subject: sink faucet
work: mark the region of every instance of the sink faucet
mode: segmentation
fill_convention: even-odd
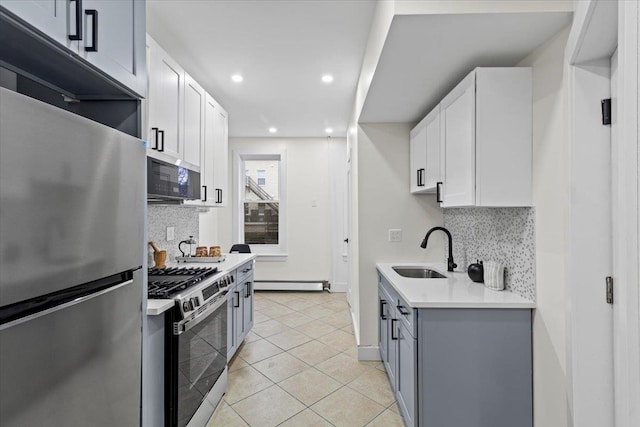
[[[457,266],[454,262],[452,248],[452,237],[450,232],[446,228],[437,226],[430,229],[427,233],[420,246],[424,249],[427,247],[428,240],[432,232],[439,230],[443,231],[447,235],[448,239],[448,249],[447,270],[452,273]]]

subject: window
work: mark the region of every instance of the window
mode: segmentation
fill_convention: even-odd
[[[234,195],[234,240],[239,243],[250,244],[252,252],[265,255],[280,256],[284,255],[284,225],[282,220],[284,209],[284,199],[282,190],[285,186],[284,177],[284,152],[271,154],[236,152],[234,156],[234,176],[236,180]]]

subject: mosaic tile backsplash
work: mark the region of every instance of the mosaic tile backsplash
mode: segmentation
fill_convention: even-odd
[[[175,257],[181,254],[178,249],[178,243],[192,235],[198,240],[199,232],[199,212],[197,207],[193,207],[162,205],[148,205],[148,239],[156,243],[161,250],[167,250],[168,261],[175,261]],[[166,231],[167,227],[175,227],[175,239],[172,241],[166,241]],[[154,265],[152,260],[149,265]]]
[[[454,261],[458,264],[458,269],[466,271],[469,264],[474,263],[477,259],[485,261],[497,261],[505,264],[505,288],[535,302],[535,213],[533,208],[450,208],[444,210],[444,226],[452,233]]]

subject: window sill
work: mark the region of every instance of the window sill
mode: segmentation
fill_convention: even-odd
[[[284,253],[264,254],[266,253],[261,254],[257,253],[256,261],[261,262],[283,262],[287,260],[288,256],[288,254]]]

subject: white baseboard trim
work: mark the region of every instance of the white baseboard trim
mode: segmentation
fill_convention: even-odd
[[[354,330],[354,334],[356,341],[356,346],[358,347],[360,343],[359,334],[359,330],[357,322],[355,320],[355,315],[353,311],[351,306],[349,306],[352,323],[352,326]]]
[[[331,282],[331,291],[333,292],[346,293],[348,290],[348,284],[345,282]]]
[[[378,346],[358,346],[358,360],[363,361],[380,361],[380,355]]]

